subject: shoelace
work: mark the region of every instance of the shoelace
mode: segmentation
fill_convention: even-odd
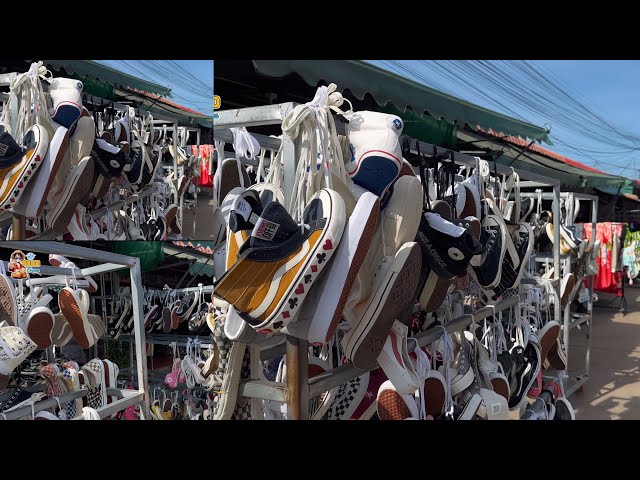
[[[46,76],[49,71],[43,66],[43,62],[32,63],[28,71],[18,75],[10,82],[10,89],[11,93],[16,95],[19,101],[18,105],[17,120],[15,127],[15,132],[10,132],[15,139],[22,139],[29,128],[35,124],[46,125],[51,125],[49,118],[46,97],[43,90],[41,80],[47,80]]]
[[[453,398],[451,392],[451,381],[452,381],[449,370],[452,361],[454,357],[453,352],[453,339],[443,326],[439,326],[444,331],[441,339],[443,348],[442,349],[442,356],[444,368],[446,389],[444,409],[445,416],[451,417],[453,416],[454,406]],[[435,363],[435,354],[433,357]]]
[[[419,346],[417,339],[413,338],[407,339],[415,342],[414,354],[416,354],[415,369],[419,379],[419,395],[420,401],[418,406],[419,410],[419,420],[426,420],[425,386],[425,382],[431,370],[430,360],[426,353]]]
[[[342,151],[338,141],[335,126],[331,110],[344,114],[340,107],[344,101],[335,84],[318,88],[312,101],[296,107],[283,119],[282,126],[283,135],[292,140],[300,137],[300,154],[293,191],[293,195],[288,209],[295,220],[301,218],[308,199],[321,188],[321,180],[323,176],[327,188],[333,188],[331,176],[330,163],[339,177],[346,180],[347,176],[342,157]],[[272,165],[272,170],[283,168],[277,160],[276,165]],[[318,160],[322,162],[318,168]],[[281,147],[279,155],[283,152]]]

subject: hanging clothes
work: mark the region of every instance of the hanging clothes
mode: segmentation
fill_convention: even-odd
[[[618,287],[619,273],[623,268],[623,241],[626,224],[613,222],[602,222],[596,224],[595,240],[600,242],[600,250],[597,254],[597,260],[598,272],[594,277],[594,289],[600,291],[617,293]],[[593,232],[591,223],[586,223],[582,226],[585,238],[591,241]]]
[[[622,258],[623,266],[628,267],[628,271],[630,278],[636,277],[640,271],[640,231],[633,231],[629,228],[627,228],[625,234],[623,253]]]
[[[200,145],[199,151],[197,145],[192,145],[192,154],[198,156],[203,160],[200,163],[200,175],[198,178],[198,186],[213,188],[213,170],[212,172],[213,154],[214,149],[213,145]]]

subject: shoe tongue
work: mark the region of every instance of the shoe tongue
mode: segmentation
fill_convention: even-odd
[[[5,131],[0,136],[0,159],[13,156],[14,155],[21,150],[21,148],[10,134]]]
[[[263,209],[258,193],[253,190],[248,190],[235,199],[229,215],[229,227],[233,232],[237,232],[241,230],[253,230],[262,213]]]
[[[294,221],[284,207],[280,204],[276,202],[270,202],[264,209],[261,215],[258,219],[252,231],[251,236],[250,243],[252,247],[258,247],[271,246],[275,243],[281,242],[288,239],[300,230],[300,226]]]

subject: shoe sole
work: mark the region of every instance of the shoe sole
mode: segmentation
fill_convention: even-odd
[[[494,392],[502,396],[508,401],[510,395],[509,384],[503,374],[499,376],[494,376],[490,381]]]
[[[427,278],[419,299],[420,307],[428,313],[436,310],[441,306],[445,299],[450,286],[453,282],[453,279],[444,279],[440,277],[431,269]]]
[[[572,293],[576,283],[575,275],[570,274],[565,278],[567,278],[566,282],[564,286],[564,292],[561,297],[561,304],[566,305],[569,301],[572,295]]]
[[[321,312],[316,311],[310,328],[308,340],[312,343],[326,343],[330,341],[334,334],[338,324],[342,317],[344,309],[354,282],[366,257],[376,230],[377,221],[379,214],[379,201],[376,197],[373,201],[364,206],[368,211],[368,216],[363,228],[357,210],[357,205],[350,219],[327,276],[324,290],[317,305]],[[324,312],[330,312],[334,311],[325,333],[323,332],[327,316]],[[351,259],[348,258],[355,245],[356,250]],[[352,218],[354,223],[350,226]],[[336,304],[335,308],[330,307]],[[345,269],[347,270],[345,279]]]
[[[376,364],[377,358],[382,350],[393,323],[401,311],[409,306],[414,297],[417,288],[420,275],[421,259],[421,250],[417,243],[411,242],[411,246],[400,250],[398,254],[402,253],[403,249],[407,251],[401,256],[396,256],[394,262],[403,262],[400,266],[393,265],[388,278],[380,287],[377,292],[373,293],[364,317],[360,321],[351,337],[346,349],[346,354],[357,368],[366,368]]]
[[[446,395],[446,389],[443,377],[442,379],[439,374],[437,377],[428,377],[425,381],[425,406],[426,414],[435,418],[441,415],[445,403]],[[439,372],[431,371],[431,376]]]
[[[73,294],[68,290],[64,289],[59,292],[59,304],[61,312],[69,324],[74,337],[78,343],[84,348],[90,348],[91,345],[86,328],[88,321],[85,320],[81,311],[81,308]]]
[[[541,329],[538,335],[540,342],[540,351],[541,361],[544,366],[544,364],[550,351],[554,344],[557,344],[558,338],[561,330],[560,325],[557,321],[550,321]]]
[[[17,309],[16,296],[10,280],[5,275],[0,275],[0,322],[6,321],[11,326],[15,326],[15,320],[17,316]]]
[[[378,397],[377,402],[377,409],[379,420],[402,420],[414,416],[403,397],[397,392],[393,390],[383,390]]]
[[[31,314],[27,323],[26,333],[37,345],[37,349],[41,350],[46,349],[51,346],[52,342],[51,338],[51,334],[53,326],[53,317],[51,312],[40,311],[34,314]]]
[[[39,217],[44,209],[46,202],[48,193],[63,162],[65,156],[70,147],[70,142],[67,128],[59,127],[50,143],[45,157],[39,170],[40,172],[36,179],[31,181],[25,191],[30,196],[25,211],[25,216],[32,218]],[[57,131],[62,131],[63,128],[65,132],[61,135],[57,135]],[[55,151],[55,156],[52,160],[50,153]],[[48,175],[45,180],[45,174]]]
[[[166,333],[170,333],[172,328],[172,313],[170,309],[166,307],[163,310],[163,332]]]
[[[176,217],[177,219],[177,214],[178,208],[171,208],[165,215],[165,220],[167,225],[169,225],[169,232],[181,234],[181,229],[178,227]]]
[[[564,351],[561,351],[561,347],[558,340],[556,340],[555,344],[551,346],[547,354],[545,364],[545,368],[553,368],[557,370],[566,370],[566,357]]]
[[[465,185],[461,184],[460,187],[464,187],[465,192],[466,192],[464,209],[462,211],[459,215],[460,218],[465,218],[471,216],[478,218],[479,214],[476,210],[476,206],[474,197],[471,192]]]
[[[94,172],[94,163],[92,157],[84,157],[88,160],[79,163],[70,182],[65,184],[63,192],[63,196],[59,201],[58,205],[51,211],[48,222],[56,233],[63,234],[67,232],[67,227],[76,209],[76,206],[85,198],[87,194],[92,188]]]
[[[220,199],[223,200],[232,189],[243,186],[248,187],[251,183],[245,168],[243,166],[241,169],[243,180],[241,183],[238,173],[238,168],[235,159],[228,159],[223,161],[221,166],[220,191]]]
[[[180,308],[179,306],[175,306],[175,307],[171,309],[171,330],[174,330],[178,328],[180,321],[180,317],[178,313],[178,312]]]

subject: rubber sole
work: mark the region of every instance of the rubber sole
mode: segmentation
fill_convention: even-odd
[[[3,275],[0,275],[0,322],[6,321],[11,326],[15,326],[17,317],[17,305],[14,291],[9,279]]]
[[[557,321],[549,321],[540,331],[538,335],[540,343],[540,351],[541,361],[543,366],[550,351],[554,344],[557,344],[558,338],[561,330],[560,325]]]
[[[62,141],[56,150],[55,158],[51,159],[49,153],[52,149],[53,139],[51,142],[40,169],[40,173],[35,181],[30,182],[26,191],[30,196],[25,212],[26,217],[37,217],[41,215],[44,209],[49,191],[62,164],[65,156],[70,146],[68,131],[65,127]],[[43,186],[41,181],[46,170],[49,170],[47,180]],[[50,168],[46,168],[48,164],[52,164]]]
[[[86,197],[87,193],[91,191],[93,185],[94,167],[94,160],[90,157],[85,157],[87,160],[78,164],[69,183],[65,183],[63,195],[58,204],[52,211],[47,220],[52,227],[54,231],[61,234],[66,233],[68,225],[78,204]]]
[[[420,296],[419,301],[421,308],[428,313],[437,310],[442,304],[446,298],[450,286],[453,282],[453,279],[444,279],[440,277],[432,270],[429,273],[423,289]]]
[[[163,332],[166,333],[170,333],[172,328],[172,313],[170,309],[166,307],[165,307],[162,314],[163,320]]]
[[[85,330],[85,319],[81,311],[81,308],[73,294],[65,288],[59,292],[59,296],[58,299],[61,312],[64,316],[71,328],[74,337],[78,343],[84,348],[88,348],[92,345]]]
[[[370,248],[376,229],[377,221],[379,213],[379,200],[376,200],[365,223],[365,226],[360,237],[356,251],[351,262],[347,276],[344,281],[342,290],[336,307],[324,340],[325,343],[330,341],[334,334],[338,324],[341,320],[345,305],[348,299],[354,282]],[[324,300],[320,302],[324,306]],[[343,238],[341,242],[347,240]]]
[[[51,334],[53,327],[53,316],[51,312],[39,311],[39,312],[30,314],[27,324],[26,333],[37,345],[37,349],[42,350],[50,347],[52,343]]]
[[[389,277],[384,284],[380,286],[377,292],[372,292],[371,302],[359,324],[354,327],[355,331],[350,339],[346,349],[347,356],[357,368],[367,368],[375,364],[395,320],[400,312],[409,306],[414,297],[418,284],[422,258],[420,248],[417,243],[412,242],[404,261],[398,272],[390,272]],[[396,261],[400,258],[396,256]]]
[[[425,380],[425,406],[426,414],[435,418],[441,415],[445,403],[446,393],[446,389],[443,378],[439,376],[429,377]],[[437,372],[431,372],[432,375]]]
[[[403,420],[410,417],[413,417],[412,413],[403,397],[397,392],[393,390],[383,390],[378,397],[377,402],[377,410],[380,420]]]
[[[495,376],[490,380],[491,386],[492,384],[493,391],[502,396],[508,401],[510,394],[509,384],[504,376]]]

